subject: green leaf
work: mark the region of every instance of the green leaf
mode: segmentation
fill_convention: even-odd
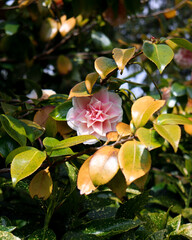
[[[7,134],[5,136],[4,134],[1,138],[0,136],[0,155],[4,157],[5,158],[7,157],[9,153],[19,146],[17,142]]]
[[[94,31],[91,33],[91,37],[96,47],[101,50],[101,49],[106,50],[111,50],[112,46],[111,41],[103,32]]]
[[[51,117],[56,120],[61,121],[66,121],[66,117],[69,110],[72,106],[72,102],[71,101],[68,101],[64,102],[64,103],[57,106],[50,114]]]
[[[170,63],[174,56],[174,53],[172,49],[168,46],[164,44],[159,44],[157,45],[153,43],[146,41],[145,41],[143,45],[143,51],[146,57],[156,64],[160,72],[161,73],[162,73],[166,66]]]
[[[114,71],[117,67],[117,66],[114,60],[106,57],[100,57],[96,59],[94,64],[96,72],[100,75],[101,79],[105,79],[107,76],[109,74]]]
[[[169,142],[172,146],[175,152],[177,152],[178,147],[181,135],[181,130],[179,126],[177,125],[160,125],[154,124],[154,128],[159,134],[160,135]]]
[[[146,147],[149,151],[150,151],[161,146],[163,142],[162,138],[159,137],[155,130],[151,129],[147,129],[147,128],[142,127],[140,128],[136,131],[137,138],[138,137],[142,144],[143,143]]]
[[[66,139],[61,141],[57,144],[58,143],[54,144],[53,143],[53,138],[46,137],[43,141],[44,147],[45,145],[48,150],[48,151],[59,150],[57,149],[65,148],[77,145],[78,144],[80,144],[86,142],[88,140],[94,139],[98,140],[95,136],[91,135],[79,135],[81,136],[77,136],[69,138]],[[55,139],[54,141],[56,142]]]
[[[20,121],[10,116],[8,116],[3,114],[0,116],[0,120],[4,129],[7,133],[8,134],[16,141],[22,146],[25,146],[26,144],[27,139],[26,138],[26,133],[25,129]]]
[[[5,33],[8,35],[12,35],[16,33],[17,33],[19,26],[19,24],[9,23],[8,22],[5,26]]]
[[[132,141],[128,141],[122,145],[122,146],[119,151],[118,157],[120,168],[122,171],[126,179],[127,185],[131,184],[132,182],[146,174],[150,169],[151,165],[151,157],[149,152],[142,143],[134,140]]]
[[[68,232],[63,236],[62,240],[78,240],[76,239],[81,240],[97,240],[97,239],[99,240],[100,238],[94,235],[90,234],[88,235],[83,233],[77,232]]]
[[[15,236],[11,233],[3,231],[0,231],[0,239],[5,240],[21,240],[21,239]]]
[[[6,162],[5,160],[6,166],[11,163],[16,155],[24,151],[29,150],[32,148],[29,146],[21,146],[23,147],[19,147],[10,152],[6,158]]]
[[[153,114],[161,108],[165,103],[165,101],[163,100],[156,100],[149,96],[144,96],[146,97],[142,97],[135,101],[131,109],[132,119],[133,123],[137,129],[138,128],[144,126]]]
[[[178,97],[183,96],[186,94],[186,86],[185,86],[182,84],[176,82],[172,84],[171,88],[171,92],[172,92],[174,96]]]
[[[181,226],[178,231],[175,231],[170,234],[170,236],[175,235],[180,235],[185,237],[190,240],[192,240],[192,223],[189,223],[185,224],[181,225]]]
[[[75,189],[77,185],[77,169],[69,163],[67,161],[65,164],[68,174],[70,185],[69,191],[67,192],[66,197],[68,197]]]
[[[119,70],[123,71],[125,67],[129,61],[133,56],[135,52],[135,47],[130,48],[126,49],[114,48],[112,52],[113,56],[114,59],[117,65]]]
[[[141,224],[141,221],[139,220],[133,221],[135,220],[117,219],[102,219],[102,221],[100,220],[94,220],[84,225],[84,229],[80,232],[87,234],[91,234],[100,237],[107,237],[116,235],[121,233],[126,232],[137,227]]]
[[[169,39],[165,42],[169,41],[170,42],[176,43],[175,44],[179,46],[177,47],[181,47],[190,50],[188,51],[192,51],[192,43],[187,40],[183,38],[173,38]]]
[[[181,225],[181,220],[182,216],[180,215],[179,215],[174,218],[168,221],[166,228],[167,228],[169,233],[173,231],[178,231]]]
[[[17,228],[14,226],[6,226],[8,227],[0,225],[0,231],[2,231],[11,232],[15,230]]]
[[[74,155],[75,154],[72,150],[71,148],[63,148],[65,149],[60,149],[53,151],[45,151],[48,153],[46,154],[50,156],[48,157],[59,157],[68,155],[71,156],[69,155]]]
[[[15,112],[19,110],[19,108],[20,107],[16,106],[3,102],[1,102],[1,106],[3,110],[6,115],[11,115],[15,113]]]
[[[185,117],[185,116],[173,114],[162,114],[158,116],[155,121],[157,123],[155,124],[162,125],[174,125],[176,124],[181,125],[190,124],[191,126],[192,122],[192,121]]]
[[[50,229],[44,230],[46,229],[38,229],[29,236],[28,240],[43,240],[41,239],[48,240],[56,240],[56,236],[54,232]]]
[[[30,175],[36,171],[41,165],[46,158],[46,153],[38,150],[38,149],[32,147],[31,146],[29,150],[28,148],[22,152],[18,153],[13,159],[12,163],[11,164],[11,174],[13,186],[14,186],[18,183],[17,182],[26,177]]]

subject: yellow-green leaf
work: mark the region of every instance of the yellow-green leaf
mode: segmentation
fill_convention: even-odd
[[[148,173],[143,176],[135,180],[134,183],[140,190],[141,191],[143,191],[147,180],[148,178]]]
[[[93,87],[98,78],[99,74],[98,76],[98,73],[94,72],[92,73],[91,73],[86,76],[85,83],[87,89],[90,94],[91,94],[92,90]]]
[[[145,41],[143,47],[143,51],[146,57],[156,64],[160,72],[161,73],[162,73],[166,66],[170,63],[174,56],[174,52],[173,51],[168,45],[162,44],[158,44],[152,43],[148,41]]]
[[[58,149],[70,147],[75,145],[83,143],[89,140],[94,139],[98,140],[95,136],[91,135],[79,135],[81,136],[77,136],[69,138],[66,139],[61,141],[58,143],[54,140],[53,139],[55,138],[46,137],[43,141],[44,146],[49,150],[47,151],[53,151]],[[54,144],[55,143],[57,144]]]
[[[115,131],[111,131],[107,133],[106,136],[107,140],[110,141],[117,141],[119,136],[117,132]]]
[[[44,200],[48,199],[52,192],[53,186],[53,184],[51,176],[48,168],[43,170],[42,170],[35,175],[31,181],[29,187],[29,192],[31,197],[38,196],[36,197],[41,198]]]
[[[117,70],[117,66],[114,60],[106,57],[100,57],[96,59],[94,64],[95,68],[95,69],[99,75],[100,75],[101,79],[105,79],[107,76],[109,74],[115,70],[116,68]]]
[[[92,181],[95,186],[102,185],[107,183],[115,176],[119,169],[118,159],[117,158],[119,150],[113,147],[109,146],[104,146],[97,151],[95,152],[90,161],[89,166],[89,170],[90,176]]]
[[[135,47],[130,48],[126,49],[114,48],[112,52],[113,56],[114,59],[117,65],[119,70],[123,71],[128,62],[133,56],[135,52]]]
[[[41,40],[46,42],[51,40],[57,35],[58,29],[58,25],[56,21],[54,19],[49,17],[50,18],[45,19],[42,24],[40,31],[40,36]]]
[[[118,124],[117,122],[116,129],[118,133],[121,137],[127,136],[131,134],[130,125],[127,124],[122,122],[119,122]]]
[[[187,125],[192,125],[192,121],[184,116],[180,115],[172,114],[163,114],[159,115],[155,121],[156,121],[156,124],[161,125],[173,125],[177,124],[182,125],[189,124]]]
[[[93,184],[90,177],[89,170],[89,164],[92,157],[91,155],[83,164],[80,169],[78,175],[77,182],[77,186],[80,191],[80,194],[87,194],[85,195],[89,194],[97,188],[93,185]]]
[[[12,162],[11,165],[11,175],[13,186],[14,186],[21,180],[35,172],[41,165],[46,158],[46,153],[38,150],[38,149],[31,147],[31,148],[19,153],[14,157]]]
[[[151,129],[147,129],[147,128],[142,127],[140,128],[136,131],[136,135],[139,139],[141,142],[142,143],[146,146],[146,148],[150,151],[161,146],[162,144],[162,142],[160,136],[158,138],[158,135],[155,130]]]
[[[67,57],[63,55],[59,55],[59,57],[57,59],[57,69],[59,73],[64,75],[69,73],[72,69],[72,64],[71,60]]]
[[[154,124],[154,128],[159,134],[160,135],[169,142],[172,146],[175,152],[177,152],[178,147],[181,135],[181,130],[179,126],[177,125],[162,125]]]
[[[90,96],[90,94],[89,94],[85,84],[85,81],[83,81],[79,83],[74,86],[70,91],[70,93],[68,99],[71,99],[73,97],[83,97]]]
[[[134,103],[131,110],[132,116],[132,120],[135,127],[138,128],[144,126],[153,114],[161,108],[165,103],[165,101],[163,100],[156,100],[149,96],[145,96],[141,98],[140,98],[134,102]]]
[[[120,166],[120,168],[122,171],[126,179],[127,185],[131,184],[134,181],[139,178],[143,176],[150,170],[151,166],[151,157],[149,152],[142,143],[135,140],[131,141],[128,141],[122,145],[122,146],[119,151],[118,158]]]

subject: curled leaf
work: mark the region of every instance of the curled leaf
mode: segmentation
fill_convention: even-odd
[[[100,75],[101,79],[105,79],[107,76],[109,74],[114,71],[117,67],[117,66],[114,60],[106,57],[100,57],[96,59],[94,64],[95,66],[95,68],[98,74]]]
[[[91,94],[92,90],[93,87],[98,78],[98,73],[94,72],[92,73],[91,73],[86,76],[85,83],[87,89],[90,94]]]

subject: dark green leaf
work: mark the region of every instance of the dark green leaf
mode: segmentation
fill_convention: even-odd
[[[186,94],[186,86],[182,85],[184,84],[176,83],[177,82],[173,83],[172,88],[171,86],[171,90],[174,96],[178,97],[183,96]]]
[[[28,239],[29,240],[43,240],[41,239],[48,240],[56,240],[56,236],[54,232],[50,229],[46,230],[44,229],[41,229],[37,230],[30,235]]]
[[[66,117],[67,113],[72,106],[72,102],[71,101],[68,101],[64,102],[64,103],[57,106],[50,114],[51,117],[56,120],[62,121],[66,121]]]

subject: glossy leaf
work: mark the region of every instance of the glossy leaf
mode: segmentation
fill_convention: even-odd
[[[5,160],[6,165],[10,164],[13,160],[16,155],[24,151],[30,150],[32,148],[29,146],[21,146],[23,147],[19,147],[10,152],[6,158],[6,162]]]
[[[119,150],[113,147],[109,146],[104,146],[95,152],[92,157],[89,164],[89,169],[90,177],[92,181],[95,186],[103,185],[107,183],[115,176],[119,169],[118,159],[117,158]]]
[[[181,225],[182,217],[183,216],[179,215],[175,217],[174,218],[169,220],[167,224],[167,228],[169,232],[176,231],[178,231]]]
[[[174,96],[178,97],[183,96],[186,94],[186,86],[183,85],[183,84],[175,82],[175,83],[172,84],[171,88],[171,92],[172,92]]]
[[[143,47],[143,51],[146,57],[156,64],[160,72],[161,73],[162,73],[166,66],[170,63],[174,56],[174,53],[172,49],[167,45],[163,44],[159,44],[157,45],[153,43],[146,41],[145,40]]]
[[[0,136],[0,155],[4,158],[6,158],[9,154],[11,152],[18,147],[19,147],[19,144],[12,138],[7,134],[5,136],[4,134],[1,138]]]
[[[50,18],[45,19],[42,24],[40,31],[40,36],[41,40],[46,42],[51,40],[57,35],[58,29],[58,25],[56,21],[54,19],[49,17]]]
[[[44,200],[48,199],[52,192],[53,186],[53,184],[51,176],[48,168],[43,170],[42,170],[35,175],[31,181],[29,187],[29,192],[31,197],[34,198],[34,196],[38,196],[36,197],[41,198]]]
[[[57,69],[59,73],[64,75],[69,73],[72,69],[73,65],[72,67],[72,63],[71,60],[67,57],[63,55],[59,55],[59,57],[57,59]]]
[[[70,93],[68,99],[71,99],[73,97],[86,97],[91,95],[89,94],[85,84],[85,81],[83,81],[79,83],[74,86],[70,91]]]
[[[99,73],[93,72],[89,74],[88,74],[85,79],[85,84],[87,89],[90,94],[91,94],[92,90],[93,87],[97,80],[99,75],[97,74]]]
[[[117,141],[118,140],[118,136],[119,136],[117,132],[115,131],[110,131],[112,132],[108,132],[106,135],[108,141]]]
[[[64,20],[65,18],[65,14],[63,20],[61,17],[61,24],[59,24],[59,31],[63,38],[65,35],[66,35],[75,27],[76,23],[76,19],[73,17],[70,18],[66,20]]]
[[[125,67],[129,61],[133,56],[135,52],[135,47],[130,48],[126,49],[114,48],[112,52],[113,56],[114,59],[117,65],[119,70],[123,71]]]
[[[162,114],[160,115],[159,115],[155,121],[158,125],[174,125],[176,124],[183,125],[187,124],[192,125],[192,121],[184,116],[180,115],[172,114]]]
[[[192,43],[189,41],[183,38],[173,38],[166,40],[166,42],[167,44],[172,43],[176,44],[178,47],[184,48],[190,50],[188,51],[192,51]]]
[[[77,186],[80,191],[80,194],[87,194],[85,195],[89,194],[97,188],[94,186],[90,177],[89,170],[89,164],[92,157],[91,155],[83,164],[80,169],[78,175],[77,182]]]
[[[153,114],[161,108],[165,103],[165,101],[163,100],[156,100],[149,96],[145,96],[145,97],[140,98],[133,103],[131,110],[132,116],[132,120],[135,127],[138,128],[144,126]]]
[[[65,148],[77,145],[78,144],[80,144],[87,141],[87,140],[94,139],[98,140],[95,136],[91,135],[79,135],[81,136],[77,136],[69,138],[66,139],[61,141],[57,144],[56,143],[53,147],[52,143],[51,143],[53,138],[46,137],[43,141],[44,146],[46,146],[47,148],[51,148],[48,150],[52,150],[51,151],[63,148]]]
[[[162,142],[159,136],[159,139],[158,136],[155,130],[151,129],[147,129],[147,128],[142,127],[140,128],[136,131],[136,135],[139,139],[141,143],[145,145],[148,150],[150,151],[161,146],[162,144]]]
[[[63,103],[58,105],[50,114],[50,116],[54,119],[58,121],[66,121],[66,117],[67,113],[72,106],[72,102],[71,101],[67,101]]]
[[[121,137],[127,136],[131,134],[130,125],[127,124],[122,122],[119,122],[118,124],[117,122],[116,129],[118,133]]]
[[[16,141],[22,146],[25,146],[27,141],[25,128],[23,127],[22,123],[18,120],[10,116],[8,116],[3,114],[0,116],[0,120],[2,125],[4,129],[7,133],[8,134]]]
[[[105,79],[107,76],[109,74],[114,71],[117,67],[117,66],[114,60],[106,57],[100,57],[96,59],[94,64],[96,72],[100,75],[101,79]]]
[[[154,128],[159,134],[160,135],[169,142],[172,146],[175,152],[177,152],[178,147],[181,136],[181,130],[179,126],[177,125],[160,125],[154,124]]]
[[[192,239],[192,223],[186,223],[188,224],[184,224],[180,226],[179,230],[172,232],[171,232],[170,236],[175,235],[180,235],[185,237],[190,240]]]
[[[22,179],[30,175],[38,169],[46,158],[46,153],[38,150],[38,149],[31,147],[28,149],[18,154],[14,157],[12,162],[11,165],[11,175],[13,186],[14,186]]]
[[[128,141],[122,145],[122,146],[119,151],[118,158],[120,167],[126,179],[127,185],[131,184],[132,182],[146,174],[150,169],[151,165],[151,158],[150,154],[143,144],[137,141],[133,140],[134,141]]]

